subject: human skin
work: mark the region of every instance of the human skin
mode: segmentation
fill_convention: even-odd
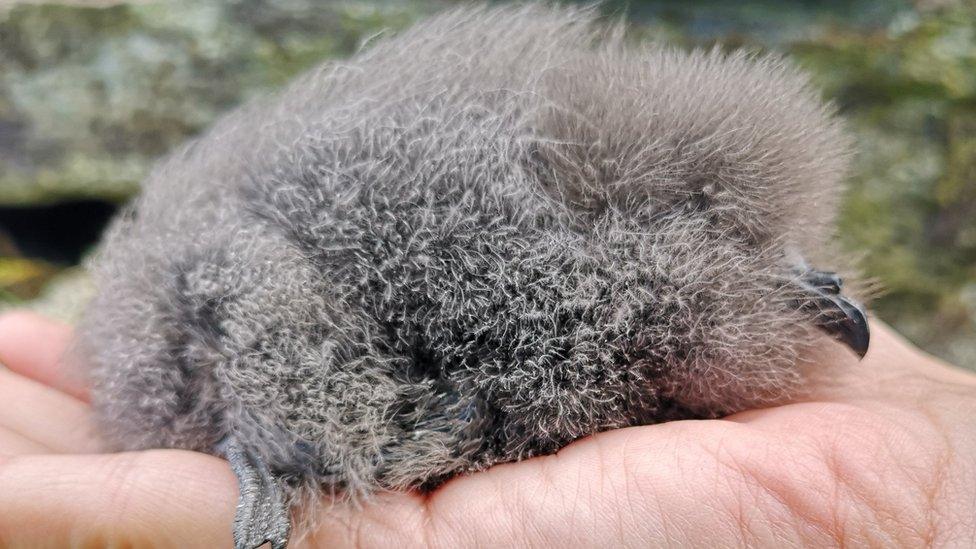
[[[606,432],[577,441],[556,454],[504,465],[452,480],[431,494],[382,494],[363,506],[324,506],[316,518],[317,529],[293,544],[324,547],[623,546],[950,546],[976,546],[976,375],[947,365],[911,347],[881,322],[872,322],[872,348],[862,362],[827,340],[806,367],[811,392],[791,404],[741,413],[718,420],[689,420]],[[19,311],[0,317],[0,408],[0,547],[229,547],[237,493],[236,480],[227,463],[210,455],[174,450],[100,454],[82,376],[62,358],[73,334],[68,326]]]

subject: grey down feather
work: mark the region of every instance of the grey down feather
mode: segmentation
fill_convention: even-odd
[[[216,453],[228,435],[267,464],[291,500],[303,489],[355,498],[383,489],[430,488],[456,474],[554,451],[579,437],[609,429],[682,418],[712,417],[787,399],[802,381],[797,365],[820,332],[796,284],[798,264],[844,267],[828,244],[850,143],[805,77],[780,58],[716,51],[685,52],[658,45],[628,46],[618,26],[598,26],[589,10],[531,6],[456,9],[373,45],[349,60],[322,64],[276,95],[241,106],[159,164],[145,181],[141,194],[112,225],[91,265],[98,289],[80,328],[80,348],[90,368],[94,402],[106,440],[116,449],[179,448]]]

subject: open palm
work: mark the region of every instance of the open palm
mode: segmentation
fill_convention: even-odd
[[[903,343],[883,325],[874,324],[875,342],[867,358],[860,364],[829,344],[810,367],[811,393],[795,404],[742,413],[722,420],[686,421],[612,431],[580,440],[554,455],[501,466],[451,481],[432,494],[383,494],[363,508],[324,506],[314,531],[295,541],[295,545],[384,547],[389,546],[642,546],[685,545],[725,547],[735,545],[976,545],[976,376],[941,364]],[[0,319],[0,402],[0,544],[5,547],[88,546],[229,547],[237,489],[227,462],[204,454],[171,450],[100,454],[81,377],[59,360],[72,335],[68,327],[25,313],[15,313]]]

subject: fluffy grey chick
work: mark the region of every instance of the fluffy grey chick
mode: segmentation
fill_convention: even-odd
[[[803,76],[776,58],[626,47],[618,28],[599,28],[586,10],[532,6],[458,9],[374,45],[351,60],[314,69],[275,97],[241,107],[156,167],[139,196],[111,228],[92,266],[99,289],[79,332],[92,375],[94,400],[106,438],[119,449],[182,448],[228,456],[240,478],[242,493],[235,530],[237,546],[286,543],[289,522],[285,507],[310,494],[365,495],[377,490],[431,487],[456,474],[552,451],[581,436],[609,429],[680,418],[717,416],[783,399],[800,381],[796,362],[822,328],[862,354],[867,346],[867,328],[858,305],[842,296],[838,277],[806,267],[808,257],[836,268],[827,243],[849,143]]]

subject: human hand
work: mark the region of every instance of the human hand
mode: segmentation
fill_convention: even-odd
[[[694,546],[875,545],[976,545],[976,375],[946,366],[905,344],[885,326],[874,323],[872,350],[860,364],[838,347],[828,344],[809,369],[811,394],[793,404],[741,413],[721,420],[684,421],[606,432],[575,442],[557,454],[504,465],[453,480],[431,494],[382,494],[361,509],[338,505],[322,508],[316,529],[295,544],[332,547],[439,546]],[[186,547],[229,547],[237,494],[236,481],[226,462],[210,455],[173,450],[99,454],[82,377],[60,359],[72,335],[69,328],[25,312],[0,317],[0,373],[0,545],[7,547],[123,546]]]

